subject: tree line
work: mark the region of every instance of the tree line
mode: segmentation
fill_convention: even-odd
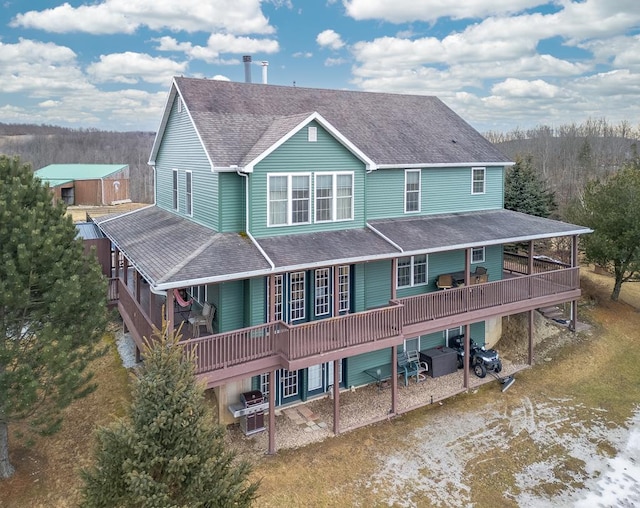
[[[6,124],[0,123],[0,153],[10,157],[19,156],[22,162],[30,164],[34,171],[50,164],[78,163],[95,164],[128,164],[130,169],[130,196],[134,202],[153,202],[153,171],[148,162],[155,133],[138,131],[130,132],[104,131],[93,129],[73,129],[48,125]]]

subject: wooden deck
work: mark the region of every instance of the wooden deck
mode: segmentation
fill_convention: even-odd
[[[184,346],[186,350],[195,350],[197,359],[196,373],[209,388],[279,368],[293,370],[401,344],[404,339],[444,329],[577,299],[580,295],[578,267],[557,269],[465,287],[449,289],[391,301],[387,307],[298,325],[276,322],[198,338],[190,338],[189,327],[185,327]],[[118,309],[137,344],[141,347],[143,338],[151,336],[153,325],[143,303],[138,302],[129,288],[120,280],[112,279],[109,292],[117,290]]]

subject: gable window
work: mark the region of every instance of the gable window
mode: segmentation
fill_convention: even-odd
[[[472,194],[485,194],[486,177],[486,173],[485,168],[481,167],[472,168]]]
[[[353,220],[353,173],[319,173],[315,175],[315,222],[324,222],[348,220]]]
[[[405,170],[405,213],[414,212],[420,212],[420,204],[421,170]]]
[[[172,206],[174,210],[178,210],[178,170],[173,169],[172,174]]]
[[[418,256],[403,257],[398,259],[397,268],[397,287],[400,288],[422,285],[427,284],[428,263],[428,259],[427,255],[416,255]]]
[[[285,175],[268,175],[268,225],[272,226],[298,224],[306,224],[310,222],[310,175],[306,174],[287,174]]]
[[[177,97],[177,101],[176,99],[177,105],[177,109],[178,113],[181,113],[183,108],[183,106],[182,101],[180,97]]]
[[[311,142],[316,142],[317,140],[317,127],[312,126],[308,126],[308,141]]]
[[[471,263],[483,263],[485,260],[485,247],[475,247],[477,248],[472,248],[471,259]]]
[[[186,214],[191,216],[193,212],[193,207],[192,184],[192,171],[186,171],[185,174],[186,201]]]

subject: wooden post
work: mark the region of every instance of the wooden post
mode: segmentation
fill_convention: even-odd
[[[528,334],[529,344],[528,363],[530,366],[533,365],[534,359],[534,324],[535,310],[531,309],[528,313]]]
[[[333,412],[333,431],[336,436],[340,433],[340,424],[339,405],[340,389],[339,391],[340,369],[340,360],[335,360],[333,364],[333,397],[334,401]]]
[[[114,269],[115,271],[114,275],[117,280],[120,276],[120,264],[119,260],[120,256],[120,252],[118,248],[115,248],[114,253],[114,258],[115,265]]]
[[[575,268],[579,266],[578,257],[578,236],[573,234],[572,239],[571,264],[572,268]],[[577,310],[578,300],[571,300],[571,308],[570,325],[569,327],[572,332],[576,332],[577,318]]]
[[[128,266],[129,268],[128,262],[128,258],[125,256],[123,256],[123,279],[124,283],[128,288]]]
[[[465,389],[469,389],[469,380],[470,358],[470,323],[465,324],[464,341],[464,346],[463,369],[463,386]]]
[[[174,296],[173,291],[168,289],[166,292],[166,306],[165,310],[167,326],[167,330],[168,334],[172,334],[174,331],[175,320],[174,313]]]
[[[268,454],[273,456],[276,452],[275,433],[275,402],[276,380],[276,373],[274,369],[268,373],[269,379],[269,418],[268,441]]]
[[[534,273],[534,242],[531,240],[528,245],[528,266],[527,271],[530,276]]]
[[[392,259],[391,288],[391,300],[395,300],[397,297],[397,271],[398,261],[397,257]]]
[[[465,270],[464,281],[465,287],[468,287],[470,284],[470,266],[472,249],[468,247],[465,251],[465,265],[464,272]]]
[[[391,413],[395,415],[397,412],[398,386],[397,356],[397,351],[396,346],[392,346],[391,363],[391,368],[392,372],[391,377],[392,390],[391,403]]]
[[[134,278],[135,284],[135,294],[136,300],[139,304],[141,301],[141,278],[140,274],[136,269]]]

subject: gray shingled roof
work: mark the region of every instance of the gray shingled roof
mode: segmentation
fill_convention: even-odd
[[[278,236],[257,239],[258,243],[274,265],[277,272],[337,264],[362,262],[395,257],[399,255],[398,245],[405,253],[422,252],[426,253],[477,246],[587,233],[592,232],[588,228],[505,210],[488,211],[371,221],[369,228]],[[94,219],[109,239],[120,249],[147,280],[159,290],[263,275],[271,272],[271,266],[248,237],[234,233],[220,233],[154,206],[130,212]]]
[[[407,252],[435,252],[449,249],[524,241],[561,236],[585,234],[592,232],[589,228],[503,209],[486,211],[436,215],[411,218],[372,220],[370,226]]]
[[[277,141],[276,136],[298,116],[317,112],[377,165],[452,164],[494,163],[502,166],[510,161],[474,129],[436,97],[291,87],[177,77],[175,83],[215,166],[224,167],[235,165],[242,166],[264,150],[270,140]],[[281,120],[288,116],[288,122]]]

